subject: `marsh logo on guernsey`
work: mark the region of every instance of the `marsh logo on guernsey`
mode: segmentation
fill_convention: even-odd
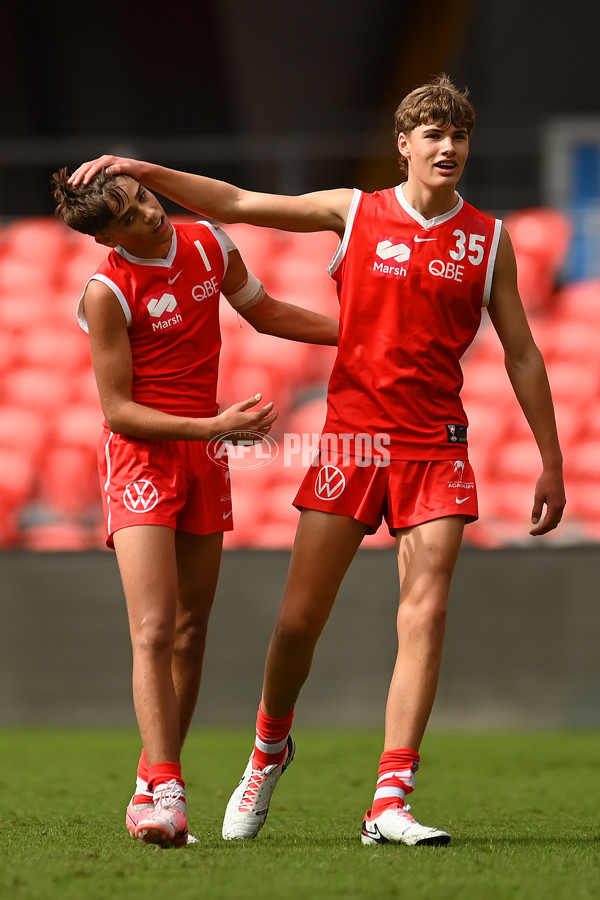
[[[411,253],[411,249],[410,242],[406,242],[399,239],[384,236],[380,236],[377,244],[373,266],[373,272],[378,275],[395,278],[406,278],[408,270],[408,264]]]
[[[153,331],[164,331],[169,330],[180,325],[183,321],[182,317],[177,308],[177,302],[174,296],[169,293],[165,293],[159,298],[144,298],[144,302],[152,319],[157,321],[152,321],[152,327]]]

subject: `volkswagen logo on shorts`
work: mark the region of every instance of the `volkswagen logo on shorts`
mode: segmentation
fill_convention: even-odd
[[[144,480],[128,483],[123,494],[123,501],[125,506],[133,513],[142,513],[147,512],[154,508],[157,504],[159,499],[157,490],[151,482]]]
[[[207,453],[215,463],[225,468],[255,468],[264,466],[272,462],[278,455],[279,449],[276,441],[268,435],[257,432],[237,432],[233,431],[217,436],[207,443]]]
[[[340,469],[332,465],[325,465],[318,472],[315,484],[315,494],[321,499],[330,501],[340,496],[344,489],[346,484],[345,476]]]

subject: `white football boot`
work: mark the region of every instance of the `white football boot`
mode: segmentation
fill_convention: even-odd
[[[280,778],[294,758],[295,744],[291,736],[288,736],[286,754],[282,763],[254,769],[252,754],[239,784],[233,793],[226,808],[222,830],[222,835],[225,840],[245,840],[255,838],[266,820],[272,795]]]
[[[427,845],[432,846],[442,846],[448,844],[451,839],[451,835],[442,830],[420,824],[409,812],[410,806],[390,808],[384,810],[377,818],[371,818],[371,809],[366,813],[362,827],[361,840],[363,844],[368,845],[395,843],[411,846]]]

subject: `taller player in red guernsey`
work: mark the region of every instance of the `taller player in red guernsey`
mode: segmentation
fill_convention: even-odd
[[[301,486],[295,502],[302,511],[284,595],[268,651],[254,749],[241,781],[227,805],[223,828],[225,839],[253,839],[265,822],[273,789],[295,754],[290,733],[296,699],[309,672],[316,643],[326,623],[341,582],[365,534],[378,529],[383,517],[396,540],[401,590],[397,622],[398,652],[387,699],[384,742],[372,804],[362,821],[363,844],[444,845],[450,841],[449,832],[418,823],[404,801],[414,789],[420,747],[435,697],[442,653],[449,588],[466,523],[478,517],[475,480],[468,458],[467,418],[460,399],[462,380],[460,359],[476,334],[485,305],[503,346],[508,374],[541,453],[541,473],[534,488],[531,535],[543,535],[558,526],[565,503],[561,453],[545,366],[530,331],[517,288],[516,263],[509,236],[500,222],[467,205],[455,190],[467,159],[476,115],[466,95],[444,75],[405,96],[396,112],[396,134],[404,183],[372,194],[346,188],[291,197],[251,193],[225,183],[110,156],[82,167],[75,176],[84,180],[105,164],[113,173],[127,172],[171,198],[224,222],[243,222],[295,231],[333,230],[341,240],[329,270],[337,285],[341,305],[339,348],[329,386],[327,415],[320,453]]]

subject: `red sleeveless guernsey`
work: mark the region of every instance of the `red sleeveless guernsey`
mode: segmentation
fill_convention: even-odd
[[[127,323],[133,363],[132,397],[137,402],[168,413],[184,415],[214,415],[217,405],[216,394],[220,347],[219,304],[220,290],[227,264],[227,253],[213,226],[208,221],[175,226],[171,248],[165,259],[142,259],[132,256],[122,247],[112,250],[93,276],[111,288],[121,304]],[[78,317],[83,329],[88,329],[80,302]]]
[[[323,433],[388,435],[390,459],[458,459],[467,457],[467,419],[459,396],[463,380],[460,359],[475,336],[481,320],[481,308],[488,303],[502,222],[485,215],[459,198],[455,208],[443,215],[427,221],[406,202],[401,186],[369,194],[355,191],[344,235],[328,270],[336,282],[340,305],[340,333],[338,353],[329,383],[327,416]]]

